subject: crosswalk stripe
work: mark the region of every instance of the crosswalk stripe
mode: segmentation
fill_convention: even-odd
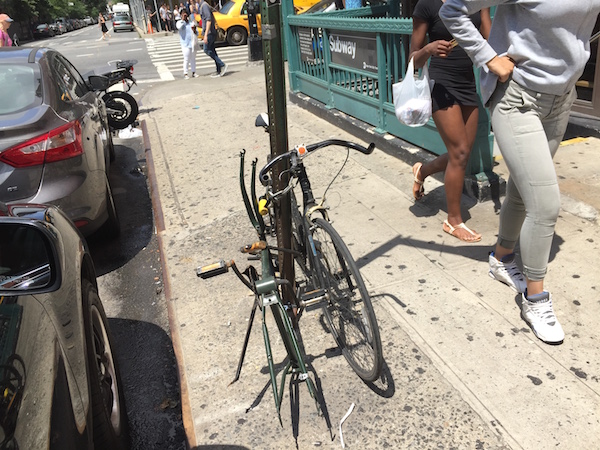
[[[148,53],[152,62],[156,68],[161,80],[168,81],[176,79],[171,71],[175,71],[178,75],[182,72],[183,58],[179,38],[176,34],[174,36],[160,39],[146,38],[146,44]],[[217,52],[219,56],[224,62],[230,66],[237,66],[246,64],[248,60],[248,51],[247,46],[239,46],[235,47],[225,47],[217,48]],[[197,50],[196,59],[196,69],[215,69],[214,61],[206,56],[201,47]]]

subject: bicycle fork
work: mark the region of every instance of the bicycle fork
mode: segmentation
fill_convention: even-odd
[[[260,252],[263,265],[263,277],[259,278],[256,271],[250,271],[247,275],[252,278],[255,296],[255,301],[251,312],[242,350],[238,363],[235,376],[230,385],[238,381],[245,356],[257,306],[262,310],[262,329],[272,389],[274,400],[281,426],[282,422],[280,411],[284,393],[285,381],[288,374],[298,374],[298,380],[306,382],[310,395],[315,401],[317,412],[321,413],[316,395],[316,388],[308,373],[291,320],[281,300],[275,277],[272,275],[273,271],[269,251],[265,249]],[[278,386],[267,324],[267,309],[270,309],[283,341],[288,357],[288,361],[282,372],[281,381]],[[239,273],[232,264],[232,267],[237,274]]]

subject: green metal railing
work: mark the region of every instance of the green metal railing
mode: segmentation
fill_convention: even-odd
[[[412,19],[400,18],[398,2],[385,5],[322,13],[294,15],[290,1],[282,2],[285,40],[287,48],[290,90],[295,93],[302,93],[323,103],[327,108],[336,109],[372,125],[377,133],[389,133],[438,155],[447,151],[432,119],[423,127],[412,128],[401,124],[395,116],[392,94],[392,84],[405,77],[410,39],[412,32]],[[481,104],[478,134],[466,173],[480,180],[486,179],[493,167],[492,150],[493,136],[490,131],[489,116]],[[349,58],[340,62],[339,52],[332,57],[331,47],[343,48],[345,36],[358,41],[363,52],[363,56],[367,55],[370,63],[364,63],[362,68]]]

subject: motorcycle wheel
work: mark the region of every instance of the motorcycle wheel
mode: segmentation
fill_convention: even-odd
[[[120,130],[125,128],[134,123],[137,118],[139,111],[138,105],[133,96],[125,92],[119,91],[111,91],[102,96],[106,106],[109,125],[112,129]]]

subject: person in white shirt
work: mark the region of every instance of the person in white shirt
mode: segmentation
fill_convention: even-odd
[[[184,79],[189,79],[188,72],[188,66],[191,66],[192,77],[197,79],[196,68],[196,52],[198,45],[198,33],[196,23],[193,19],[190,19],[187,11],[183,10],[181,13],[181,19],[175,24],[179,32],[180,40],[183,56],[183,67]]]

